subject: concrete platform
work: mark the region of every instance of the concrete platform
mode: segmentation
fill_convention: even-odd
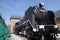
[[[19,35],[11,34],[11,37],[10,37],[5,40],[26,40],[28,39]],[[60,40],[60,34],[58,34],[57,40]]]
[[[19,36],[20,35],[11,34],[11,36],[5,40],[27,40],[27,38]]]

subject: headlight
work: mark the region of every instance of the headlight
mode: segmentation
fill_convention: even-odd
[[[39,28],[42,29],[44,28],[44,25],[39,25]]]
[[[45,6],[44,2],[39,3],[43,6],[44,4]]]
[[[35,28],[33,28],[33,31],[36,32],[38,30]]]

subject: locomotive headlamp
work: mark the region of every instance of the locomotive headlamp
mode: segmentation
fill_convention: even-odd
[[[39,25],[39,28],[42,29],[44,28],[44,25]]]
[[[41,2],[40,5],[44,6],[45,5],[44,2]]]

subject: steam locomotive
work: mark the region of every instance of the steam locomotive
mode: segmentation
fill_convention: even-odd
[[[27,11],[26,10],[25,15],[22,21],[23,22],[17,22],[15,25],[14,29],[14,33],[18,35],[20,34],[21,35],[26,35],[28,38],[28,40],[56,40],[56,38],[58,31],[58,26],[56,26],[55,20],[55,16],[53,11],[48,10],[47,12],[47,10],[43,8],[44,3],[42,2],[37,6],[29,7]]]

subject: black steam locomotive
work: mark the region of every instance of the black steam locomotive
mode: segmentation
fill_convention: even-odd
[[[44,3],[40,3],[39,6],[29,7],[27,11],[26,10],[25,15],[22,21],[23,22],[17,22],[15,25],[14,29],[14,33],[18,35],[18,34],[22,35],[26,35],[28,38],[28,40],[56,40],[56,38],[58,31],[58,27],[56,25],[55,21],[55,17],[54,12],[49,10],[47,12],[47,10],[43,8]]]

